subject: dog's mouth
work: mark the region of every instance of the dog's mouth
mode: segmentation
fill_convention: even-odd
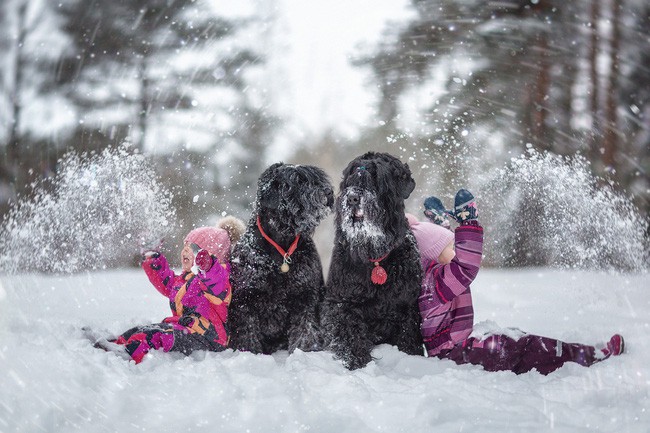
[[[352,220],[353,224],[359,224],[363,223],[364,219],[364,212],[362,208],[357,208],[352,210]]]
[[[363,223],[365,218],[364,205],[364,200],[362,195],[360,192],[353,190],[348,190],[342,198],[341,204],[349,213],[351,220],[352,226],[359,225]]]

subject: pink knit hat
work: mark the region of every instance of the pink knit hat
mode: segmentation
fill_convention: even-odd
[[[442,252],[454,239],[454,234],[450,230],[438,225],[424,221],[417,221],[416,217],[410,214],[406,214],[411,229],[416,238],[421,257],[422,266],[426,269],[433,260],[437,260]]]
[[[189,244],[193,243],[198,245],[201,249],[205,249],[212,255],[216,256],[221,264],[228,263],[230,256],[231,243],[229,235],[227,231],[221,228],[207,226],[209,227],[200,227],[193,230],[187,235],[184,241],[185,244]]]

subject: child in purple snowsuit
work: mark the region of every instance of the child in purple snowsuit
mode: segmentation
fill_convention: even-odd
[[[142,267],[152,284],[161,294],[169,299],[172,315],[166,318],[160,323],[135,327],[122,334],[113,342],[123,346],[126,352],[136,363],[140,363],[150,350],[175,351],[188,354],[196,350],[221,351],[227,347],[229,338],[226,325],[231,294],[231,287],[229,281],[230,266],[229,261],[231,245],[243,230],[243,225],[233,218],[225,218],[215,227],[201,227],[193,230],[186,236],[181,254],[182,274],[175,274],[164,255],[156,251],[148,251],[144,253]]]
[[[459,364],[469,363],[482,366],[489,371],[509,370],[519,374],[535,369],[545,376],[570,361],[587,367],[613,355],[618,355],[624,351],[623,338],[616,333],[602,349],[587,345],[563,342],[555,339],[524,333],[518,330],[511,335],[499,334],[489,334],[480,338],[470,336],[472,332],[474,315],[470,287],[480,268],[483,244],[483,227],[478,223],[476,206],[473,195],[462,188],[456,196],[454,211],[445,211],[439,199],[432,197],[425,201],[425,215],[436,223],[420,222],[412,215],[407,215],[420,251],[424,274],[419,306],[422,319],[421,329],[426,350],[429,356],[453,360]],[[451,215],[459,224],[454,233],[442,225],[446,214]]]

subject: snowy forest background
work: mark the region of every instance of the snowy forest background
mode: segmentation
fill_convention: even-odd
[[[298,66],[284,10],[291,0],[232,2],[200,0],[5,0],[0,6],[0,146],[0,211],[3,216],[4,253],[29,243],[32,257],[40,231],[43,244],[64,249],[90,243],[103,249],[102,241],[125,245],[134,255],[114,254],[101,266],[132,265],[137,248],[127,225],[139,225],[144,238],[162,226],[171,252],[191,226],[211,223],[226,212],[247,220],[259,174],[273,161],[308,163],[324,167],[336,186],[347,161],[367,150],[388,151],[410,164],[419,185],[406,207],[418,213],[424,196],[435,194],[450,202],[459,186],[475,190],[492,236],[488,241],[486,264],[507,266],[607,264],[632,270],[647,269],[650,181],[650,6],[646,0],[532,1],[412,0],[376,34],[351,49],[348,61],[364,74],[369,106],[361,120],[343,121],[335,114],[349,105],[350,94],[332,92],[324,102],[314,98],[315,122],[300,120],[292,103],[312,95],[293,86],[291,71]],[[325,70],[334,91],[348,78]],[[347,9],[340,8],[341,20],[325,24],[329,27],[344,26]],[[319,48],[317,43],[300,60],[308,63]],[[118,215],[101,230],[110,208]],[[320,244],[332,243],[325,233]],[[15,235],[22,226],[27,234]]]
[[[645,0],[116,0],[2,0],[0,10],[0,372],[0,431],[43,432],[205,431],[206,426],[224,432],[459,432],[648,432],[650,424],[650,317],[648,232],[650,208],[650,4]],[[476,333],[507,326],[565,341],[598,344],[618,332],[626,338],[625,354],[587,368],[572,363],[549,375],[486,372],[481,367],[407,355],[388,345],[378,346],[368,367],[350,372],[328,352],[257,354],[233,351],[193,353],[190,357],[154,351],[139,366],[93,347],[82,330],[85,326],[111,336],[167,316],[170,307],[136,266],[142,245],[165,237],[164,251],[176,266],[179,244],[191,227],[213,223],[226,212],[248,220],[259,174],[272,162],[308,163],[324,167],[337,187],[348,160],[368,150],[388,151],[409,164],[418,182],[406,209],[420,215],[423,198],[434,193],[450,205],[458,188],[467,187],[475,193],[486,235],[484,266],[472,286]],[[315,231],[326,274],[333,237],[332,216]]]

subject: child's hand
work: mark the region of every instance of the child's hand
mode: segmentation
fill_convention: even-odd
[[[448,218],[449,213],[442,204],[441,200],[434,196],[432,196],[427,198],[424,202],[424,214],[429,220],[435,224],[440,225],[447,228],[450,226]]]
[[[474,221],[478,218],[478,214],[474,196],[467,189],[460,189],[455,196],[455,201],[453,213],[450,214],[454,217],[458,223],[464,223]]]
[[[150,241],[143,241],[140,246],[140,252],[143,257],[147,258],[154,257],[153,253],[159,253],[164,243],[164,238],[154,240]],[[151,254],[148,257],[147,254]]]
[[[140,264],[141,266],[146,264],[152,269],[157,271],[157,270],[161,269],[161,253],[157,251],[152,250],[142,251],[142,259]]]
[[[151,251],[146,251],[142,253],[143,259],[145,259],[156,258],[160,256],[160,254],[158,251],[154,251],[150,250]]]
[[[213,259],[207,250],[200,249],[196,254],[194,261],[194,265],[197,269],[199,271],[204,273],[210,270],[213,264]]]

